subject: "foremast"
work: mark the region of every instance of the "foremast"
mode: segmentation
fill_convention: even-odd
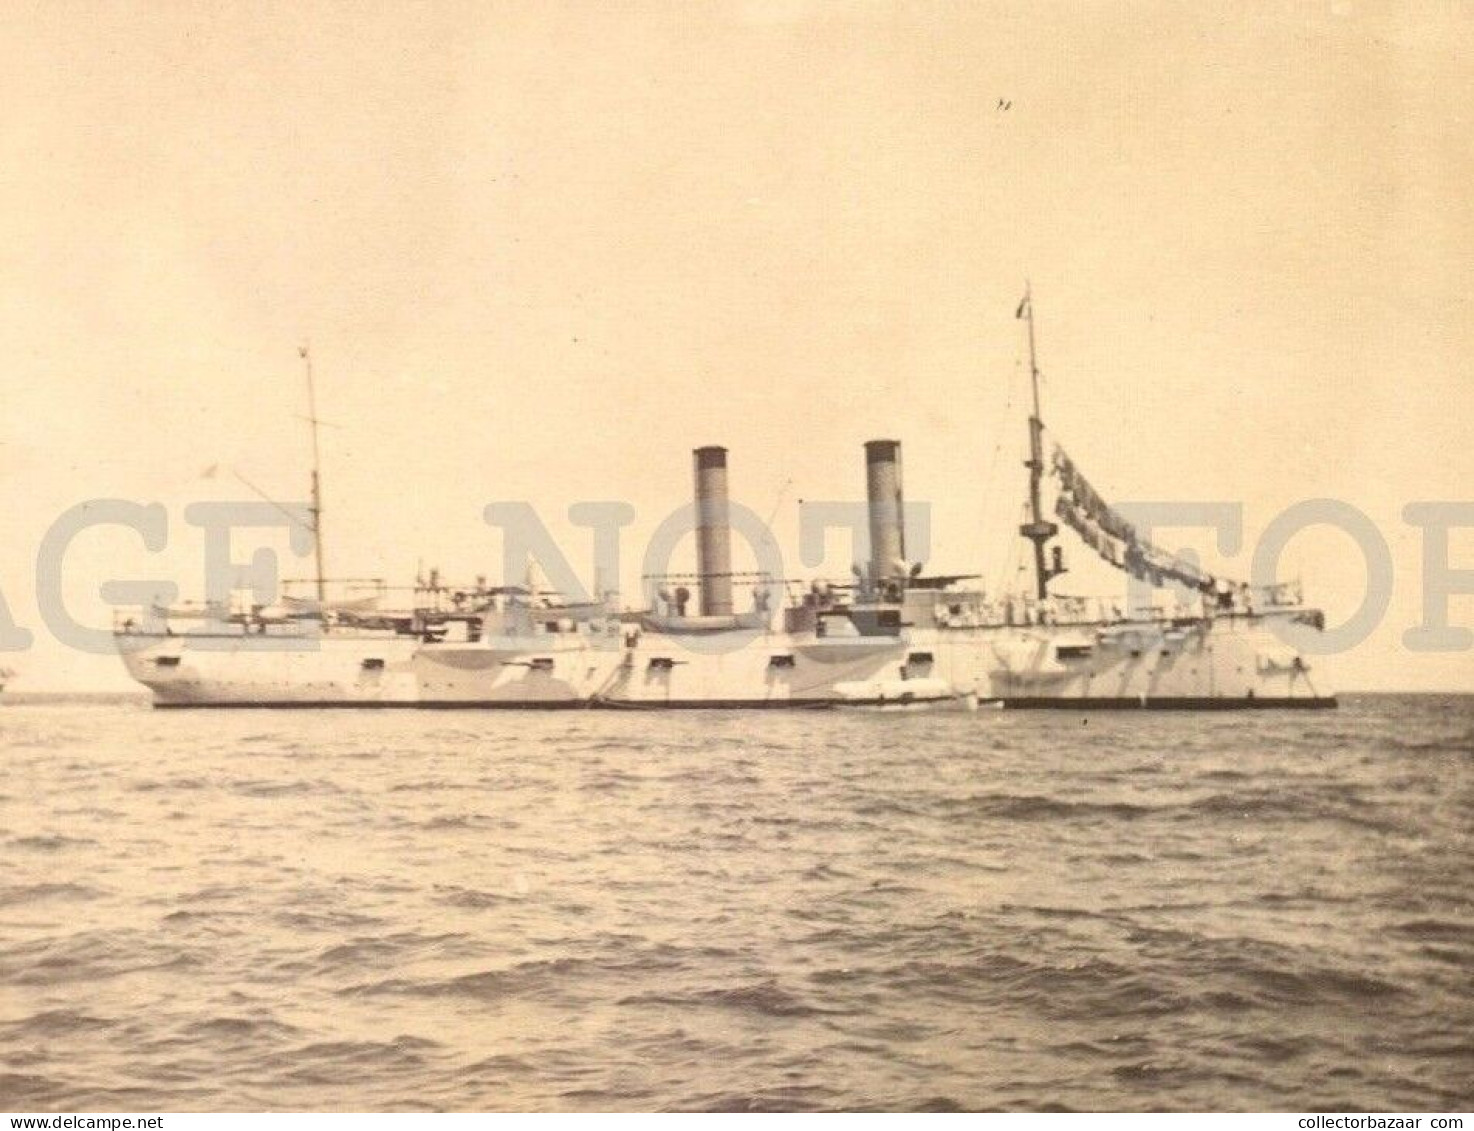
[[[1035,339],[1035,329],[1030,286],[1026,283],[1025,293],[1015,316],[1026,321],[1028,338],[1030,379],[1032,396],[1032,410],[1029,420],[1029,458],[1024,462],[1029,471],[1029,520],[1020,526],[1020,534],[1032,543],[1037,598],[1042,601],[1048,598],[1048,582],[1065,571],[1057,548],[1051,563],[1045,548],[1058,532],[1058,526],[1044,517],[1042,501],[1042,483],[1045,472],[1043,448],[1043,425],[1040,407],[1039,383]]]
[[[309,344],[304,344],[299,347],[299,354],[304,363],[309,406],[308,422],[310,426],[312,442],[311,497],[309,508],[311,533],[313,538],[316,596],[324,627],[326,627],[326,587],[322,532],[322,513],[320,443],[319,437],[320,421],[317,414],[312,362]]]

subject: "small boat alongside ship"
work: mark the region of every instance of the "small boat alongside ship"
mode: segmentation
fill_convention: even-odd
[[[922,711],[945,710],[975,712],[980,708],[976,691],[959,689],[945,680],[923,678],[842,682],[836,685],[837,706],[861,711]]]
[[[986,593],[969,575],[928,575],[906,556],[900,442],[881,438],[863,445],[871,553],[850,579],[801,581],[732,571],[727,449],[713,445],[693,451],[698,571],[691,576],[650,578],[652,598],[646,607],[625,610],[611,593],[584,601],[536,583],[450,586],[433,572],[400,597],[378,581],[334,583],[324,575],[315,401],[310,404],[314,455],[309,513],[317,566],[310,597],[295,594],[270,607],[151,609],[122,620],[114,633],[126,670],[165,708],[830,708],[884,711],[976,710],[980,704],[1013,708],[1320,708],[1336,706],[1335,696],[1314,686],[1307,660],[1281,641],[1286,625],[1322,628],[1323,618],[1290,586],[1251,587],[1218,579],[1154,546],[1100,496],[1062,447],[1050,441],[1040,414],[1031,304],[1026,296],[1019,313],[1028,319],[1033,410],[1029,418],[1028,517],[1018,530],[1033,552],[1033,583],[1028,593]],[[1055,593],[1053,584],[1064,572],[1061,523],[1105,562],[1151,586],[1152,606],[1122,610],[1121,602]],[[1052,512],[1044,504],[1046,486],[1055,492]]]

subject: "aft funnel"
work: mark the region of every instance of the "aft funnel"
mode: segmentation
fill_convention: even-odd
[[[907,573],[905,555],[900,442],[892,440],[873,440],[865,443],[867,493],[871,552],[870,564],[871,578],[877,581],[905,577]]]
[[[697,448],[693,453],[697,526],[697,567],[700,578],[700,611],[703,616],[729,616],[733,614],[731,559],[726,449],[718,446]]]

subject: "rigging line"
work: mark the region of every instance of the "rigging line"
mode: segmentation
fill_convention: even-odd
[[[627,676],[631,670],[630,664],[628,660],[629,652],[625,660],[616,665],[611,674],[588,699],[585,704],[586,708],[590,709],[597,705],[603,705],[605,697],[622,676]]]
[[[1000,432],[994,446],[988,469],[985,475],[983,490],[983,503],[981,517],[985,539],[992,528],[992,521],[998,493],[995,489],[997,470],[1003,444],[1003,433]],[[1015,375],[1018,365],[1017,359],[1014,365],[1009,371],[1004,386],[1004,404],[1002,416],[1005,421],[1011,414],[1012,410]]]
[[[1024,567],[1022,556],[1022,542],[1017,539],[1009,539],[1009,551],[1001,563],[993,592],[1013,594],[1016,587],[1017,575]],[[1021,503],[1018,510],[1018,518],[1026,518],[1028,513],[1028,503]]]
[[[271,497],[244,476],[236,468],[230,468],[232,475],[255,494],[290,520],[309,532],[313,529],[311,523],[303,520],[301,515],[293,512]]]
[[[767,519],[765,527],[769,543],[776,545],[776,540],[773,533],[773,525],[778,511],[788,490],[792,486],[793,480],[789,475],[785,480],[780,489],[772,509]]]

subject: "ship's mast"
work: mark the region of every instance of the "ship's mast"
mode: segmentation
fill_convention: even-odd
[[[322,538],[322,505],[320,475],[320,451],[319,430],[320,422],[317,415],[312,363],[309,345],[304,344],[298,348],[304,363],[309,405],[309,421],[312,439],[311,501],[310,505],[311,531],[313,536],[317,600],[324,627],[326,623],[325,571]]]
[[[1063,570],[1049,565],[1044,548],[1058,531],[1057,525],[1044,519],[1041,496],[1044,471],[1043,446],[1043,425],[1040,408],[1039,381],[1035,344],[1035,329],[1030,286],[1026,283],[1026,290],[1018,312],[1027,322],[1032,403],[1032,413],[1029,419],[1030,439],[1029,459],[1024,463],[1030,472],[1029,493],[1029,521],[1020,526],[1020,533],[1033,544],[1037,599],[1042,601],[1048,597],[1048,582]]]

